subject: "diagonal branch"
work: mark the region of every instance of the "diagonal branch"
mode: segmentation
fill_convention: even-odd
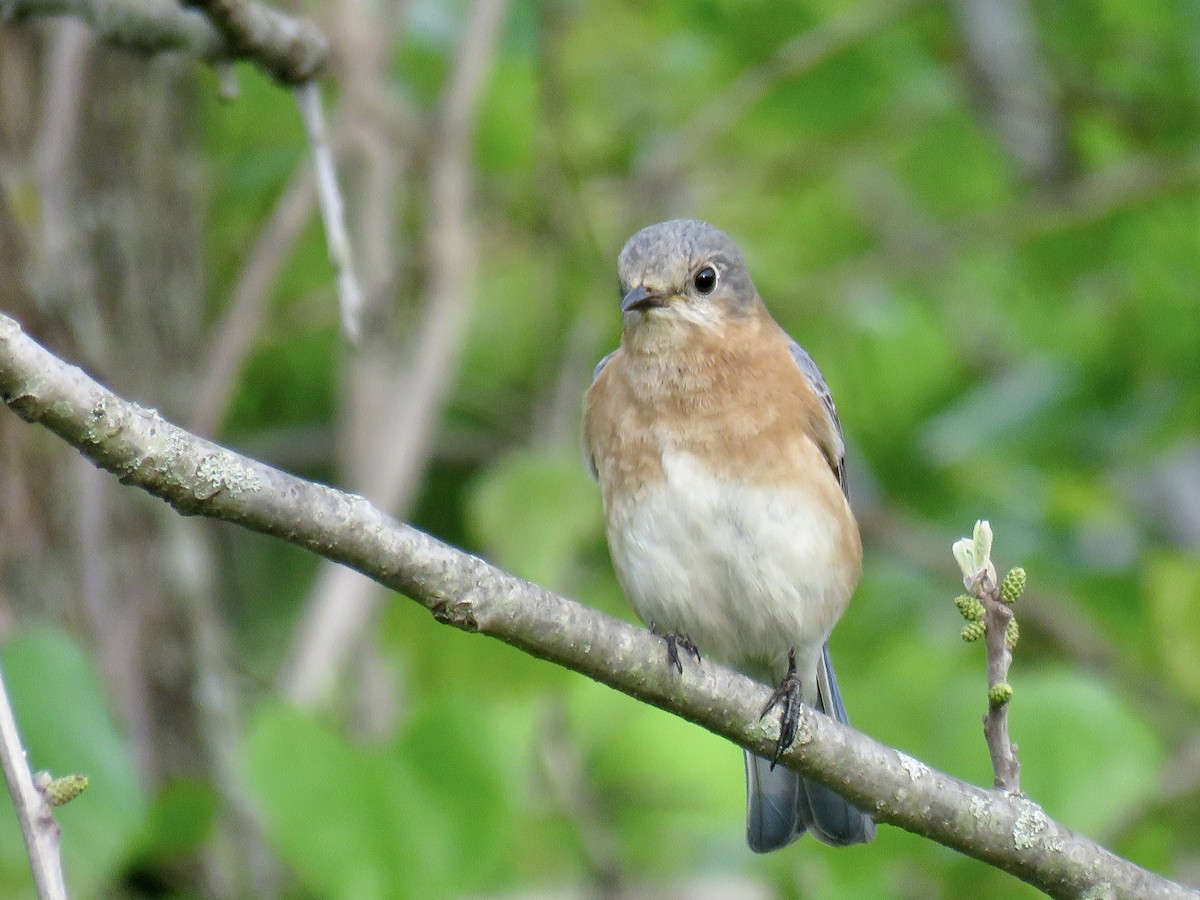
[[[643,173],[681,172],[696,154],[710,145],[721,134],[736,128],[748,113],[780,84],[798,78],[849,48],[884,30],[910,11],[927,4],[932,0],[888,0],[880,3],[857,5],[841,16],[828,20],[786,42],[762,63],[748,70],[706,104],[679,129],[667,136],[639,166]]]
[[[121,399],[26,336],[14,320],[0,314],[0,396],[20,417],[47,427],[125,483],[143,488],[184,514],[209,516],[273,535],[354,568],[424,605],[438,621],[469,631],[484,633],[680,716],[762,755],[772,752],[778,731],[774,721],[759,716],[769,692],[765,686],[709,662],[688,667],[680,678],[667,664],[660,641],[649,633],[521,580],[387,516],[361,498],[295,477],[239,455],[166,422],[155,412]],[[1054,897],[1181,898],[1200,894],[1146,871],[1061,826],[1026,798],[963,783],[805,707],[796,742],[781,762],[834,788],[882,822],[896,825],[1008,871]]]

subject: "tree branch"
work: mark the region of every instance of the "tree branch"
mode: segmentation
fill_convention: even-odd
[[[563,665],[643,701],[673,713],[764,756],[773,751],[778,723],[759,717],[770,689],[710,662],[688,666],[680,677],[667,665],[661,642],[649,633],[519,579],[385,515],[361,498],[300,479],[232,452],[166,422],[155,412],[121,399],[26,336],[14,320],[0,314],[0,396],[21,417],[49,428],[125,483],[141,487],[185,514],[205,515],[270,534],[354,568],[423,604],[440,622],[498,638],[537,657]],[[782,758],[783,763],[838,790],[881,822],[896,825],[1008,871],[1054,897],[1181,898],[1200,894],[1147,872],[1056,823],[1028,799],[958,781],[805,707],[795,745]]]
[[[268,6],[247,0],[208,0],[203,4],[213,18],[212,22],[205,13],[165,0],[1,0],[0,20],[22,20],[49,16],[70,15],[85,21],[102,40],[132,49],[153,52],[176,50],[188,52],[210,62],[234,59],[250,59],[278,80],[294,84],[310,79],[324,64],[328,49],[325,37],[311,22],[286,15]]]

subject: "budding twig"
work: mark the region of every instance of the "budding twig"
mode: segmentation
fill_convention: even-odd
[[[988,685],[988,713],[983,717],[984,733],[992,763],[995,786],[1004,790],[1020,793],[1019,764],[1016,757],[1016,747],[1010,742],[1008,726],[1008,707],[1014,691],[1008,681],[1008,673],[1012,660],[1012,649],[1016,644],[1019,634],[1011,606],[1024,590],[1025,572],[1019,568],[1011,570],[1001,583],[991,560],[992,534],[988,521],[978,521],[972,538],[963,538],[953,545],[953,552],[963,573],[963,578],[968,594],[959,597],[955,602],[968,624],[963,631],[964,640],[973,641],[983,636],[986,650]]]

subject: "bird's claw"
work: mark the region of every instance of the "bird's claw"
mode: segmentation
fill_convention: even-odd
[[[673,632],[661,633],[655,630],[654,633],[663,638],[666,644],[668,662],[671,667],[675,668],[678,674],[682,675],[683,669],[680,651],[682,650],[685,655],[693,657],[697,663],[701,658],[699,650],[693,641],[687,636]]]
[[[781,707],[779,735],[771,761],[771,770],[775,767],[782,755],[794,742],[799,727],[801,708],[801,681],[796,671],[795,652],[794,648],[789,651],[788,662],[788,670],[784,678],[772,694],[760,717],[765,716],[777,706]]]

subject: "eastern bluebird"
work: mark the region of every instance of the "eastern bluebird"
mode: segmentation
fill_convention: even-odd
[[[830,660],[827,639],[847,605],[861,572],[861,542],[847,498],[843,436],[829,390],[815,362],[771,317],[753,285],[741,252],[727,235],[703,221],[677,220],[646,227],[628,240],[619,257],[623,330],[620,346],[598,364],[585,404],[584,437],[586,458],[601,490],[610,553],[623,591],[642,620],[668,640],[668,656],[678,668],[677,642],[768,684],[781,684],[773,702],[785,701],[779,752],[795,738],[794,704],[798,699],[844,723],[848,721]],[[831,789],[747,752],[747,841],[756,853],[787,846],[806,830],[832,846],[871,841],[876,827],[871,819]]]

